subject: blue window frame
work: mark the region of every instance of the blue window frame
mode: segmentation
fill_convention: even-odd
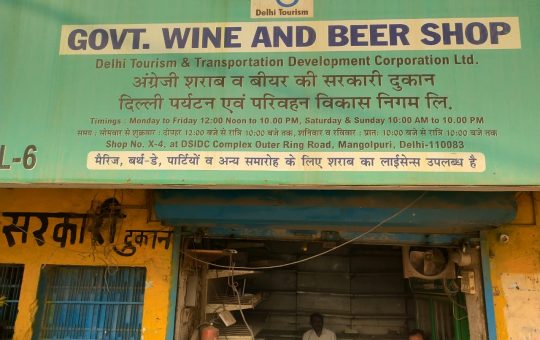
[[[143,304],[146,272],[145,268],[115,267],[46,266],[42,272],[39,296],[39,306],[34,335],[34,339],[141,339]]]
[[[10,265],[0,264],[0,298],[2,298],[0,309],[0,339],[13,339],[14,326],[18,311],[18,304],[20,293],[23,274],[24,269],[23,265]]]

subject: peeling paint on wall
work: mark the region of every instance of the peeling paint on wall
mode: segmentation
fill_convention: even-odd
[[[48,265],[107,266],[113,268],[118,266],[143,267],[147,268],[142,323],[143,327],[142,332],[146,339],[165,339],[166,333],[169,302],[163,295],[168,295],[171,282],[172,247],[171,230],[154,222],[148,222],[148,214],[145,191],[125,190],[35,189],[0,189],[0,263],[24,265],[24,273],[19,301],[19,311],[15,324],[14,340],[26,340],[32,337],[32,326],[38,304],[36,298],[42,267]],[[87,212],[93,201],[103,201],[110,197],[117,197],[123,208],[123,212],[126,216],[118,223],[114,245],[109,242],[109,230],[103,233],[103,243],[97,242],[96,233],[83,228],[83,219],[88,218]]]
[[[535,340],[540,339],[540,273],[526,274],[505,273],[501,275],[501,282],[506,299],[505,314],[508,329],[509,339],[530,340]]]
[[[531,314],[526,314],[525,310],[535,305],[540,306],[538,298],[538,284],[533,286],[536,290],[528,291],[531,285],[524,278],[531,277],[538,279],[540,271],[540,192],[534,192],[530,195],[522,193],[518,194],[518,211],[516,220],[511,224],[491,231],[488,238],[489,244],[491,277],[493,284],[493,298],[495,306],[495,313],[497,338],[502,340],[513,339],[540,339],[540,334],[537,330],[540,326],[540,317],[533,318]],[[508,236],[507,242],[502,242],[500,237],[504,234]],[[521,321],[517,315],[525,314]],[[538,328],[534,334],[534,327]]]

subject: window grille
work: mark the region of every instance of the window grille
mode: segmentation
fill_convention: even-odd
[[[34,332],[35,337],[39,333],[38,339],[140,339],[141,335],[143,304],[145,285],[146,268],[107,267],[47,266],[43,272],[41,281],[38,317],[40,321],[38,330]]]
[[[0,264],[0,298],[3,298],[2,306],[0,306],[0,339],[13,339],[14,326],[18,310],[18,304],[24,268],[22,265],[8,265]]]

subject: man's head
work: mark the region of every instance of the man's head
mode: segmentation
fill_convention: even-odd
[[[409,332],[408,340],[427,340],[427,339],[424,332],[422,330],[418,329],[414,329]]]
[[[324,317],[319,313],[312,313],[310,317],[310,324],[315,332],[316,332],[319,336],[322,331],[324,323]]]

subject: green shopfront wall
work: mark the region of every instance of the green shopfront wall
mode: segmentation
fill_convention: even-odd
[[[539,144],[539,99],[537,91],[540,22],[537,18],[540,4],[534,0],[511,2],[500,0],[457,1],[377,2],[365,3],[354,0],[302,0],[282,3],[272,0],[109,1],[5,0],[0,2],[0,73],[4,79],[0,84],[0,183],[4,185],[27,184],[118,185],[279,186],[540,186],[540,156],[530,149]]]

